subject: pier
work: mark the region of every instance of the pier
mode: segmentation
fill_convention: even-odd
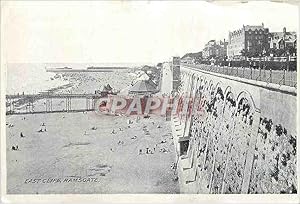
[[[38,94],[22,94],[6,95],[6,115],[24,114],[45,113],[70,112],[76,112],[91,111],[95,110],[95,104],[96,100],[107,96],[107,92],[102,92],[95,94],[52,94],[48,93]],[[65,107],[61,110],[57,110],[53,108],[53,99],[63,99],[65,103]],[[75,99],[81,99],[85,100],[85,107],[79,108],[72,108],[72,101]],[[39,100],[45,100],[44,105],[44,110],[40,111],[34,111],[34,102]],[[23,111],[16,110],[22,108],[23,106]]]
[[[92,67],[88,67],[85,69],[75,69],[67,67],[57,68],[45,68],[46,70],[46,72],[60,73],[63,72],[113,72],[117,70],[126,70],[131,68],[129,67],[123,67],[119,66],[115,67],[105,66],[98,67],[90,66]]]

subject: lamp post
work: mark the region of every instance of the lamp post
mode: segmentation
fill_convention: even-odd
[[[286,62],[287,66],[285,67],[287,67],[287,71],[289,71],[289,67],[290,55],[289,51],[287,51],[287,57]]]
[[[266,64],[266,51],[264,47],[262,54],[263,56],[263,67],[264,75],[264,79],[266,76],[265,70]]]

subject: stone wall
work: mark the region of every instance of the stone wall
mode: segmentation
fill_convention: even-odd
[[[172,83],[173,85],[173,90],[177,91],[179,86],[180,86],[181,82],[180,75],[180,65],[179,63],[175,64],[177,63],[172,63],[172,67],[173,79]]]
[[[193,107],[194,112],[189,119],[181,121],[184,129],[182,137],[188,136],[189,144],[187,155],[179,156],[178,163],[178,172],[182,193],[297,193],[296,164],[296,94],[282,91],[281,86],[276,90],[268,88],[268,84],[260,85],[230,78],[203,71],[192,70],[187,67],[181,67],[182,85],[180,91],[192,97],[201,99],[201,103]],[[201,114],[195,111],[201,109]]]

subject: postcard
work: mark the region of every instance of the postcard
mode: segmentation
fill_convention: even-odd
[[[298,110],[297,75],[299,20],[299,6],[294,2],[251,1],[247,2],[229,1],[64,1],[1,1],[1,186],[2,202],[89,202],[127,203],[148,202],[176,203],[181,202],[299,202],[299,187],[297,123]]]

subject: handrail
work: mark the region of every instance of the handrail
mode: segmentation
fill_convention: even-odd
[[[246,67],[236,67],[236,71],[233,67],[224,66],[220,66],[216,68],[216,65],[211,65],[201,64],[197,65],[193,64],[181,63],[182,65],[189,66],[194,68],[203,70],[222,74],[232,76],[249,79],[253,79],[253,80],[276,84],[283,85],[291,87],[296,87],[297,89],[297,72],[295,71],[289,71],[284,69],[278,70],[274,70],[270,69],[270,75],[268,78],[262,73],[261,68],[257,69],[253,69],[252,67],[248,67],[246,71]],[[290,77],[289,81],[287,78],[288,74]],[[291,77],[291,76],[296,75],[294,76],[296,77]]]

